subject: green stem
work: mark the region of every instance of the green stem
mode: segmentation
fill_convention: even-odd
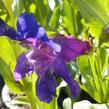
[[[97,77],[94,64],[94,58],[93,54],[90,54],[89,56],[89,60],[92,71],[92,76],[95,89],[97,92],[99,91],[98,84],[99,83]]]
[[[106,91],[104,84],[103,85],[102,74],[101,66],[100,55],[100,48],[98,47],[96,52],[96,56],[92,54],[90,55],[89,59],[92,71],[92,73],[94,84],[96,88],[98,93],[97,93],[99,97],[99,101],[100,103],[104,103],[106,100],[106,96],[105,89]]]
[[[98,78],[100,85],[101,96],[100,94],[101,97],[101,101],[103,104],[106,100],[106,96],[105,89],[106,91],[104,84],[103,86],[102,73],[101,65],[100,56],[100,47],[98,47],[97,50],[97,58],[96,56],[97,62],[96,60],[97,64],[96,62],[97,72]]]
[[[29,102],[31,105],[32,109],[38,109],[36,102],[36,100],[32,91],[32,87],[31,89],[29,85],[30,85],[28,82],[28,80],[27,82],[25,78],[23,79],[22,80],[25,92]]]

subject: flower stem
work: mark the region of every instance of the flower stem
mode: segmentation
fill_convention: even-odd
[[[22,80],[24,88],[24,90],[28,99],[28,100],[31,105],[32,109],[38,109],[35,97],[32,90],[31,85],[32,84],[29,84],[27,80],[25,78],[23,79]]]

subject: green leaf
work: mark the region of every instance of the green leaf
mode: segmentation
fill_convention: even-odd
[[[53,29],[57,29],[59,25],[59,20],[61,12],[60,11],[60,6],[56,6],[58,7],[55,7],[54,12],[52,14],[50,21],[50,27]]]
[[[13,80],[13,76],[9,67],[8,65],[7,67],[7,65],[1,57],[0,58],[0,73],[2,74],[3,78],[9,80]]]
[[[47,18],[46,20],[49,10],[51,9],[49,9],[48,0],[35,0],[36,4],[36,11],[35,15],[36,15],[38,21],[45,27],[46,27],[46,22]]]
[[[101,22],[97,21],[96,19],[92,18],[90,22],[86,23],[87,27],[90,27],[89,32],[92,36],[94,36],[96,40],[99,40],[100,36],[102,33],[104,27],[102,23],[101,25]],[[95,25],[96,25],[96,26],[95,27]],[[102,37],[103,37],[103,36],[102,35]]]
[[[15,19],[18,19],[16,18],[20,15],[18,14],[21,14],[23,10],[23,1],[21,0],[13,0],[12,6],[12,10],[14,14]]]
[[[9,41],[8,42],[8,38],[4,37],[0,37],[0,43],[1,47],[0,58],[1,56],[6,63],[7,65],[11,64],[9,65],[14,64],[16,63],[16,57],[13,47]]]
[[[23,91],[22,86],[20,82],[16,82],[13,77],[12,73],[9,67],[8,65],[7,67],[7,65],[1,57],[0,58],[0,73],[2,76],[5,82],[10,89],[14,92],[22,92]]]
[[[109,17],[109,0],[105,0],[105,5],[106,11]]]
[[[13,0],[3,0],[3,2],[9,14],[10,19],[11,23],[12,26],[15,27],[15,20],[14,15],[12,10],[12,6]]]
[[[22,92],[23,88],[22,90],[22,84],[21,86],[20,82],[16,82],[13,77],[12,71],[14,70],[16,62],[16,55],[17,57],[15,50],[16,46],[14,49],[14,45],[13,42],[9,41],[8,38],[4,37],[0,37],[0,42],[1,48],[0,59],[1,57],[0,62],[0,72],[3,77],[5,81],[5,82],[12,91],[18,92]],[[20,54],[21,52],[20,48],[18,49],[16,49],[16,51],[18,50]]]
[[[12,101],[12,104],[21,104],[19,105],[25,104],[29,104],[27,96],[23,96],[19,95],[15,98],[16,99]]]
[[[109,32],[107,31],[105,31],[106,26],[103,30],[103,31],[100,37],[100,43],[99,41],[100,44],[105,46],[109,46]]]
[[[109,80],[109,75],[108,75],[104,77],[105,80]]]
[[[104,73],[105,72],[107,68],[108,58],[108,54],[105,48],[103,46],[100,50],[100,55],[101,67],[102,73]]]
[[[103,79],[104,84],[105,82],[106,88],[106,92],[105,90],[106,94],[106,102],[109,102],[109,56],[108,58],[107,65],[107,69],[108,73],[105,74],[107,74]]]
[[[39,109],[44,109],[42,108],[49,109],[56,109],[56,102],[57,102],[55,98],[53,99],[52,100],[49,104],[47,103],[41,103],[42,107]]]
[[[92,55],[89,60],[89,57],[87,55],[86,56],[82,56],[78,58],[78,62],[79,68],[82,78],[81,83],[82,81],[81,88],[87,92],[89,94],[95,99],[98,101],[100,101],[100,97],[98,93],[99,88],[99,84],[97,78],[97,77],[94,66],[94,62],[95,60],[93,56]],[[91,65],[90,63],[91,60]]]
[[[89,59],[88,59],[88,56],[81,56],[78,59],[79,68],[82,75],[85,79],[89,79],[89,77],[88,76],[90,76],[92,78],[92,70],[91,70],[91,67],[89,63]],[[83,63],[85,63],[84,65]],[[88,78],[87,77],[88,77]]]
[[[67,0],[63,0],[63,6],[62,4],[63,10],[62,9],[63,13],[63,21],[65,25],[64,25],[68,32],[68,33],[72,34],[76,34],[75,31],[75,29],[74,24],[75,26],[74,22],[75,24],[74,19],[74,12],[72,10],[71,5]]]
[[[13,71],[14,68],[16,63],[16,59],[21,53],[26,51],[26,49],[22,47],[17,43],[10,40],[9,41],[7,37],[0,37],[0,41],[1,49],[0,57],[2,57],[2,59],[7,63],[5,64],[10,65],[11,70]]]
[[[2,1],[0,1],[0,17],[4,19],[8,13]]]
[[[105,1],[101,0],[94,0],[96,1],[88,0],[77,0],[77,4],[80,11],[80,12],[87,22],[88,21],[89,21],[93,18],[100,22],[102,23],[100,24],[106,25],[107,25],[107,24],[109,21],[109,16],[108,16],[106,11],[104,7],[105,7]]]
[[[11,9],[12,4],[12,0],[3,0],[3,2],[8,11],[11,16],[12,13],[12,7]]]

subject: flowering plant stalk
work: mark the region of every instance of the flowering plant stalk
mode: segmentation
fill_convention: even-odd
[[[104,44],[107,40],[108,39],[104,39],[108,36],[106,35],[109,34],[109,30],[108,26],[101,32],[99,41],[96,47],[93,47],[93,52],[86,56],[83,56],[79,57],[78,62],[79,67],[82,77],[81,87],[87,92],[90,93],[91,96],[97,101],[101,103],[108,103],[109,99],[108,98],[108,81],[109,83],[108,76],[108,48],[105,47]],[[83,67],[82,62],[83,61],[86,63]]]
[[[17,22],[17,31],[4,22],[1,18],[0,21],[0,36],[8,36],[10,39],[18,41],[24,42],[32,48],[28,51],[21,54],[17,59],[17,63],[14,70],[13,75],[15,81],[19,81],[22,80],[22,86],[24,90],[33,109],[36,109],[37,107],[35,103],[34,95],[31,87],[32,86],[28,87],[29,83],[28,79],[24,79],[27,73],[31,78],[32,73],[35,72],[37,73],[36,88],[36,94],[41,101],[49,103],[52,99],[52,98],[56,96],[56,76],[59,76],[63,78],[68,84],[71,90],[73,97],[75,97],[79,95],[80,89],[78,84],[74,79],[73,81],[70,73],[66,65],[69,61],[74,60],[77,56],[81,55],[87,51],[89,51],[91,48],[90,44],[86,41],[82,41],[78,39],[68,36],[61,35],[59,34],[49,39],[44,28],[38,24],[34,17],[30,12],[30,14],[26,12],[25,12],[20,15],[19,16]]]

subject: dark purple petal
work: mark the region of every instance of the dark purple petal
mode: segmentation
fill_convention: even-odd
[[[41,73],[45,73],[48,69],[50,69],[51,66],[52,68],[53,63],[57,56],[57,55],[54,50],[50,47],[44,42],[39,40],[37,43],[37,44],[34,49],[33,52],[30,57],[32,60],[36,60],[35,65],[34,63],[35,69],[35,70],[38,74],[39,75],[44,75]]]
[[[33,71],[33,66],[29,63],[27,58],[26,55],[28,53],[24,53],[20,55],[17,60],[17,64],[14,71],[14,78],[17,82],[18,81],[24,77],[25,77],[26,73],[31,74],[29,73]]]
[[[52,38],[53,41],[61,46],[61,51],[59,55],[61,59],[65,61],[66,62],[68,62],[75,59],[76,57],[90,50],[91,48],[90,44],[88,43],[90,42],[80,40],[72,37],[70,36],[68,37],[67,35],[67,37],[62,35],[58,35],[58,36]]]
[[[56,82],[53,76],[54,75],[52,75],[48,72],[47,71],[43,77],[38,77],[38,79],[36,83],[36,94],[41,101],[49,103],[52,99],[53,96],[56,96]]]
[[[69,86],[72,92],[73,96],[74,97],[78,96],[80,92],[80,89],[78,83],[74,80],[72,80],[71,74],[68,69],[66,65],[65,64],[61,59],[57,58],[57,59],[54,63],[54,68],[55,72],[65,80]]]
[[[18,40],[20,37],[19,33],[11,27],[8,25],[0,18],[0,36],[7,36],[14,40]]]
[[[20,34],[21,32],[22,39],[33,38],[41,39],[41,40],[45,41],[49,41],[49,39],[47,37],[45,29],[38,24],[35,18],[32,13],[28,14],[30,13],[25,12],[19,16],[18,19],[17,24],[17,28],[19,32]]]
[[[38,40],[37,44],[34,49],[31,53],[30,56],[30,60],[34,60],[35,61],[34,65],[34,69],[36,72],[38,76],[38,79],[36,83],[36,91],[37,89],[36,93],[40,100],[46,102],[50,102],[52,98],[52,96],[56,96],[56,83],[54,79],[53,74],[54,69],[53,67],[53,63],[57,55],[56,56],[55,51],[44,42],[40,40]]]

